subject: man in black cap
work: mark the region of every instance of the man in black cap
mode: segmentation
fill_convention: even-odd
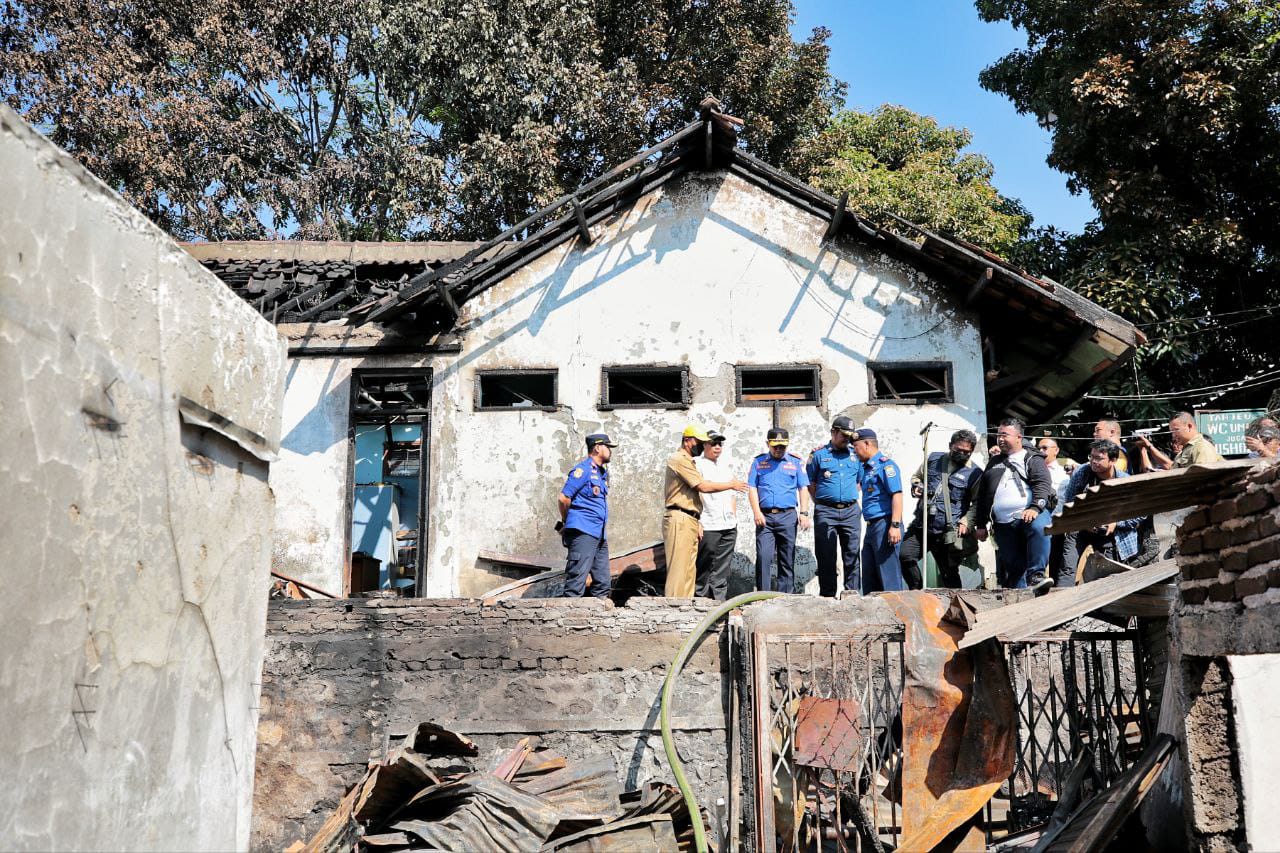
[[[558,498],[558,504],[561,520],[556,526],[568,551],[563,592],[563,597],[581,597],[585,595],[587,575],[591,578],[590,592],[593,597],[606,598],[610,595],[611,583],[606,527],[607,523],[608,465],[614,445],[607,434],[597,433],[586,436],[587,456],[572,468]]]
[[[794,560],[798,505],[800,529],[810,529],[807,488],[809,483],[804,464],[798,457],[787,452],[790,434],[784,429],[774,427],[767,432],[768,452],[754,458],[747,476],[748,493],[756,528],[756,558],[757,588],[766,591],[773,589],[773,566],[775,555],[777,560],[777,590],[787,593],[793,592]]]
[[[832,423],[829,443],[812,451],[806,469],[810,484],[808,488],[814,504],[815,553],[820,595],[834,598],[840,584],[836,564],[837,546],[842,557],[844,575],[843,589],[847,592],[858,592],[861,524],[858,483],[859,460],[850,451],[850,438],[857,432],[849,417],[837,416]]]
[[[880,452],[877,435],[872,429],[863,428],[856,431],[853,444],[855,453],[861,462],[859,478],[863,507],[864,535],[861,563],[863,593],[907,590],[901,568],[899,550],[902,537],[903,500],[900,469],[891,458]]]

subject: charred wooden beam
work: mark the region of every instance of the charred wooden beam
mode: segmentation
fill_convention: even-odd
[[[970,307],[978,297],[993,279],[994,275],[994,268],[987,265],[979,275],[977,279],[970,289],[964,301],[964,307]]]
[[[445,307],[451,316],[451,321],[456,321],[460,314],[460,310],[449,289],[443,278],[436,278],[434,281],[435,290],[441,302]]]
[[[306,321],[315,317],[324,311],[338,304],[350,296],[357,292],[356,284],[352,282],[335,294],[312,307],[300,313],[298,319],[300,321]]]
[[[838,233],[847,208],[848,196],[848,192],[846,191],[841,194],[838,203],[834,211],[827,229],[823,237],[823,241],[829,240]]]
[[[584,243],[591,244],[594,239],[593,235],[588,225],[587,220],[582,205],[576,197],[572,203],[575,218],[579,233]]]

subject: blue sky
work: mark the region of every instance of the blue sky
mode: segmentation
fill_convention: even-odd
[[[970,0],[794,0],[798,12],[793,33],[803,38],[817,25],[832,30],[830,68],[836,77],[848,84],[848,106],[866,110],[891,102],[931,116],[943,124],[967,127],[974,135],[970,150],[985,154],[995,164],[995,184],[1002,194],[1019,198],[1035,217],[1035,225],[1052,225],[1076,233],[1095,215],[1091,204],[1085,196],[1072,196],[1066,188],[1066,177],[1045,164],[1051,140],[1031,116],[1020,116],[1005,97],[982,90],[978,82],[978,72],[1002,55],[1025,44],[1025,39],[1007,23],[983,24]]]

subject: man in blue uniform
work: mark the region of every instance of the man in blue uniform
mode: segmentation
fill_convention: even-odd
[[[808,480],[803,461],[787,451],[790,434],[784,429],[774,427],[767,432],[768,452],[757,456],[752,460],[747,479],[749,499],[756,527],[756,573],[757,589],[767,591],[772,589],[773,562],[777,560],[777,590],[786,593],[793,592],[793,573],[798,504],[800,510],[799,525],[801,529],[809,529]]]
[[[607,523],[608,465],[614,445],[605,433],[587,435],[586,442],[588,455],[571,469],[557,501],[562,521],[557,526],[568,552],[562,596],[567,597],[581,597],[585,595],[587,575],[591,577],[590,593],[593,597],[604,598],[609,596],[611,585],[606,527]]]
[[[850,450],[850,438],[857,432],[849,417],[839,416],[832,423],[830,442],[812,452],[806,468],[810,493],[814,506],[815,553],[820,595],[833,598],[840,583],[836,566],[837,544],[842,557],[844,576],[843,589],[847,592],[858,592],[861,521],[858,502],[858,478],[860,463]]]
[[[861,561],[863,593],[906,590],[899,558],[899,545],[902,539],[903,500],[900,472],[897,463],[879,451],[877,435],[873,430],[864,428],[855,432],[854,451],[861,462],[859,481],[863,502],[863,517],[865,528]]]

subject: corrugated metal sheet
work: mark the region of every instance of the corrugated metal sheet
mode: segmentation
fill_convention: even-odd
[[[1122,599],[1133,593],[1177,576],[1178,568],[1175,560],[1164,560],[1144,567],[1125,571],[1071,588],[1054,590],[1041,597],[996,609],[978,612],[975,624],[957,644],[963,650],[993,637],[1005,642],[1016,642]]]
[[[1154,472],[1106,481],[1092,487],[1068,503],[1062,515],[1054,521],[1047,532],[1051,534],[1068,533],[1105,525],[1118,520],[1146,516],[1193,506],[1210,501],[1223,486],[1238,479],[1261,461],[1256,459],[1242,459],[1192,466],[1185,468]]]

